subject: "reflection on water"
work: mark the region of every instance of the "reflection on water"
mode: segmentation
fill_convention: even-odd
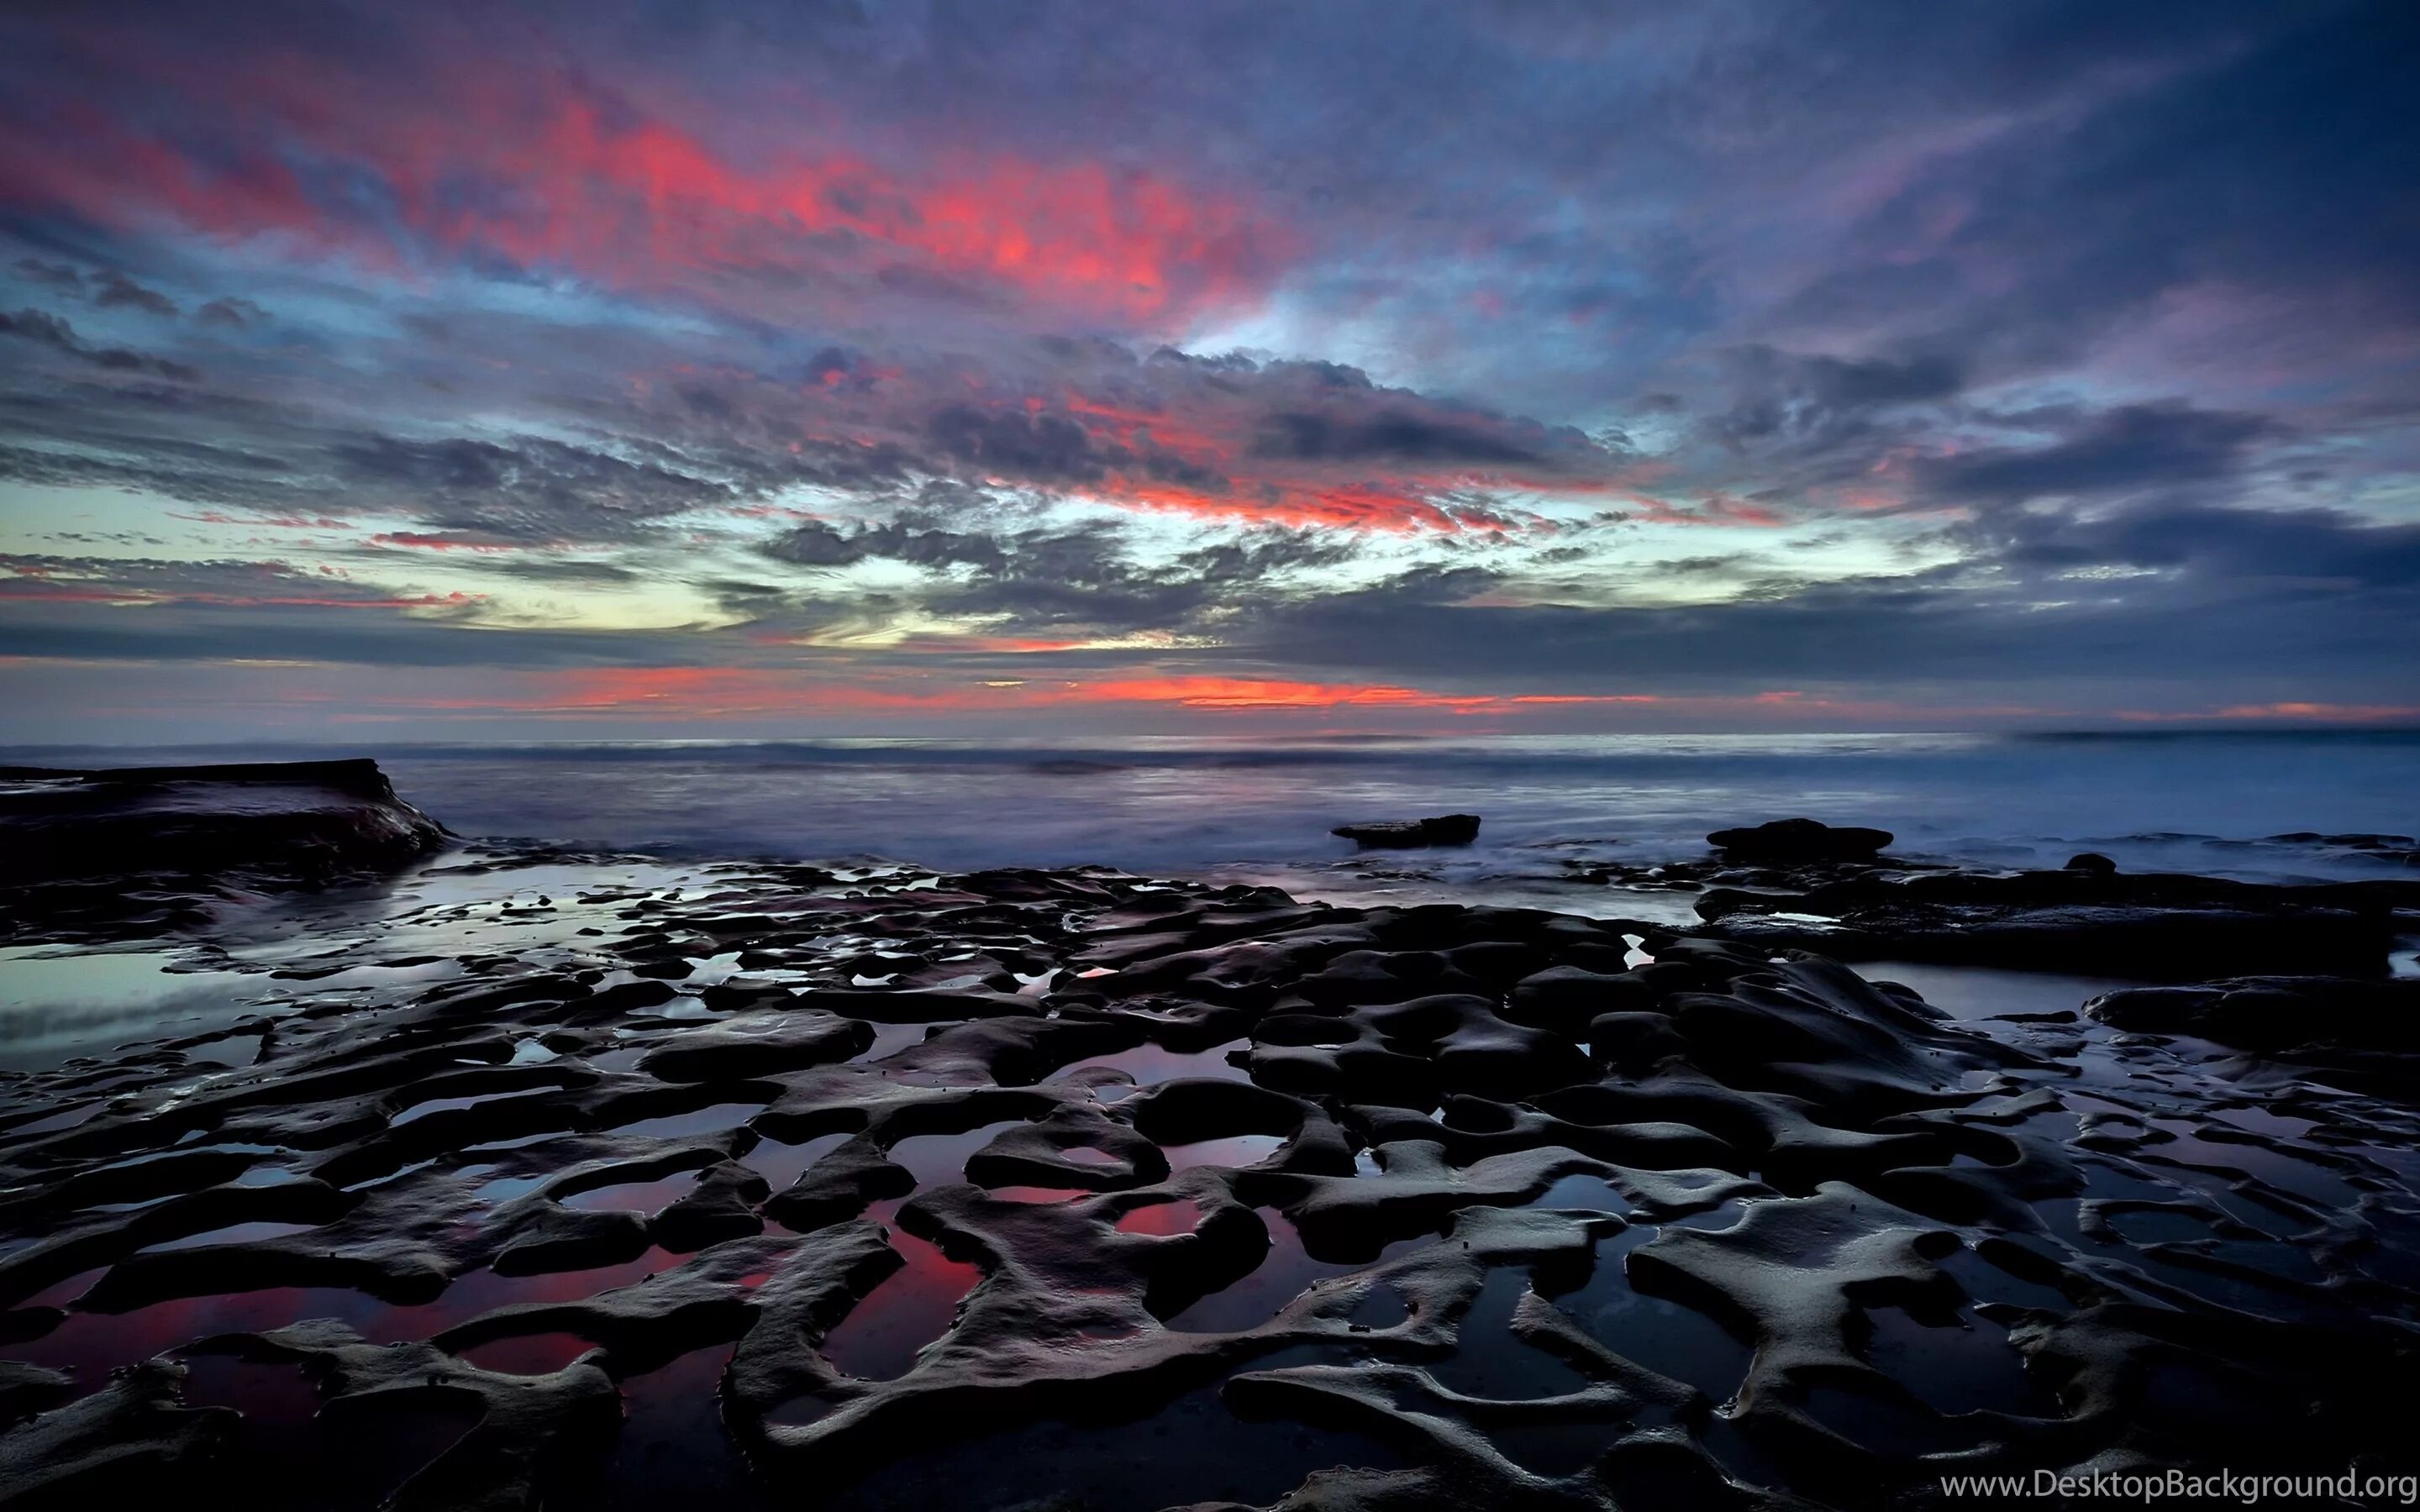
[[[1437,1236],[1424,1235],[1388,1243],[1373,1260],[1344,1263],[1315,1260],[1307,1252],[1294,1225],[1275,1209],[1258,1209],[1269,1235],[1269,1250],[1256,1270],[1221,1290],[1202,1298],[1166,1320],[1168,1328],[1189,1333],[1241,1332],[1266,1324],[1316,1280],[1366,1269],[1435,1242]]]
[[[60,947],[0,947],[0,1070],[46,1070],[76,1056],[103,1054],[127,1041],[173,1034],[198,1034],[245,1017],[257,1000],[273,1002],[286,995],[257,975],[195,966],[193,952],[174,950],[80,950]]]
[[[868,1293],[825,1338],[819,1351],[845,1374],[870,1381],[888,1381],[908,1373],[919,1351],[948,1332],[959,1304],[981,1278],[976,1265],[951,1259],[932,1243],[896,1227],[896,1201],[876,1205],[867,1215],[890,1227],[890,1243],[907,1263]]]

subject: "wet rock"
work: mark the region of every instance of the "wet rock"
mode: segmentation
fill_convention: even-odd
[[[776,1024],[741,1022],[691,1031],[642,1056],[637,1069],[668,1081],[695,1082],[747,1078],[847,1059],[872,1045],[874,1032],[866,1023],[816,1012],[785,1015]]]
[[[340,1420],[428,1395],[448,1394],[474,1400],[481,1412],[475,1426],[412,1474],[385,1504],[395,1512],[433,1512],[464,1507],[537,1506],[561,1503],[578,1472],[613,1443],[621,1424],[621,1397],[601,1365],[583,1357],[549,1375],[519,1376],[481,1370],[428,1344],[372,1345],[335,1321],[321,1319],[257,1335],[226,1335],[208,1341],[209,1350],[252,1360],[297,1363],[325,1382],[327,1413]]]
[[[1452,814],[1411,820],[1383,822],[1338,826],[1330,832],[1370,849],[1399,849],[1466,845],[1475,841],[1482,821],[1479,815]]]
[[[655,1244],[673,1254],[690,1254],[732,1241],[751,1238],[764,1231],[764,1221],[756,1210],[770,1196],[770,1184],[754,1169],[726,1161],[701,1172],[696,1186],[655,1215],[648,1227]]]
[[[1867,871],[1818,878],[1800,887],[1714,887],[1701,894],[1694,906],[1714,935],[1768,949],[1799,948],[1848,960],[1893,959],[2044,968],[2155,980],[2188,980],[2221,976],[2286,972],[2358,974],[2380,970],[2393,943],[2400,884],[2273,885],[2171,873],[2123,873],[2085,869],[1993,872],[1944,870]]]
[[[178,1394],[185,1368],[170,1361],[153,1360],[129,1366],[93,1395],[36,1417],[0,1435],[0,1500],[14,1507],[60,1507],[138,1504],[167,1499],[196,1466],[224,1451],[239,1415],[226,1408],[187,1408]]]
[[[2184,986],[2131,989],[2103,995],[2083,1005],[2086,1015],[2116,1027],[2135,1032],[2191,1036],[2254,1052],[2267,1058],[2328,1072],[2331,1080],[2390,1091],[2420,1088],[2420,980],[2314,977],[2251,977]]]
[[[1870,857],[1893,841],[1893,834],[1885,830],[1854,826],[1831,826],[1805,817],[1768,822],[1752,827],[1734,827],[1709,833],[1707,841],[1734,860],[1755,863],[1792,863],[1834,860],[1855,860]]]
[[[69,1400],[73,1395],[73,1381],[57,1370],[20,1363],[0,1361],[0,1428]]]
[[[2065,864],[2065,870],[2104,876],[2115,875],[2118,869],[2117,863],[2110,857],[2100,853],[2085,852],[2071,856]]]
[[[1866,860],[1702,865],[1731,876],[1690,930],[1505,908],[1312,906],[1264,890],[1020,869],[930,881],[765,865],[711,868],[692,886],[551,888],[564,927],[538,947],[504,942],[483,915],[477,949],[430,962],[418,918],[410,952],[315,951],[276,984],[329,983],[307,1007],[283,1007],[244,1065],[204,1066],[191,1033],[0,1083],[0,1339],[1,1497],[83,1453],[8,1455],[32,1432],[73,1443],[99,1370],[174,1349],[303,1367],[337,1428],[434,1401],[477,1416],[405,1483],[399,1506],[576,1504],[609,1463],[625,1383],[635,1435],[654,1372],[687,1357],[724,1375],[687,1386],[707,1453],[736,1456],[780,1498],[846,1506],[1006,1500],[975,1468],[1064,1445],[1156,1467],[1174,1435],[1204,1430],[1311,1457],[1256,1498],[1292,1507],[1922,1504],[1942,1468],[2208,1461],[2246,1438],[2228,1413],[2292,1412],[2294,1453],[2340,1464],[2394,1436],[2369,1380],[2408,1376],[2420,1243],[2384,1159],[2409,1134],[2387,1111],[2366,1133],[2291,1137],[2405,1051],[2395,983],[2215,982],[2200,996],[2102,999],[2104,1022],[2199,1037],[2291,1022],[2296,1041],[2210,1061],[2148,1093],[2104,1072],[2070,1102],[2080,1036],[2120,1059],[2168,1048],[2042,1013],[1969,1023],[1753,932],[1897,903],[2024,917],[2046,908],[2331,906],[2165,879],[2062,872],[1961,873]],[[190,1500],[275,1473],[237,1436],[223,1461],[176,1459]],[[736,953],[742,975],[698,993],[628,972]],[[130,1464],[179,1418],[106,1417]],[[2030,1386],[1979,1410],[1965,1392],[1976,1360]],[[239,1307],[255,1333],[194,1341],[198,1319]],[[1018,1494],[1078,1494],[1021,1457]],[[1135,1485],[1134,1505],[1224,1489]]]
[[[349,761],[97,769],[0,767],[0,887],[111,875],[167,873],[206,879],[242,874],[264,879],[310,880],[401,865],[437,848],[445,834],[434,821],[398,797],[374,761]]]

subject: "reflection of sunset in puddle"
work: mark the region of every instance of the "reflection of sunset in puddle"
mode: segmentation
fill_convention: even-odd
[[[495,1339],[460,1350],[459,1357],[481,1369],[514,1375],[539,1375],[556,1372],[597,1347],[590,1341],[569,1333],[552,1332]]]
[[[1148,1043],[1110,1055],[1090,1057],[1065,1064],[1039,1081],[1045,1085],[1096,1068],[1109,1068],[1125,1072],[1138,1088],[1182,1078],[1213,1078],[1234,1081],[1249,1081],[1248,1072],[1227,1060],[1229,1055],[1249,1049],[1249,1041],[1238,1038],[1197,1052],[1177,1052]]]
[[[990,1189],[988,1195],[995,1199],[1026,1204],[1045,1204],[1062,1202],[1094,1195],[1082,1189],[1054,1188],[1026,1185],[1013,1185]]]
[[[458,1279],[436,1302],[411,1306],[393,1306],[360,1291],[335,1288],[287,1288],[167,1301],[118,1314],[72,1311],[47,1335],[9,1346],[9,1358],[70,1371],[80,1394],[100,1387],[116,1365],[147,1359],[198,1339],[220,1334],[269,1331],[308,1319],[334,1318],[374,1343],[423,1339],[483,1312],[515,1303],[575,1301],[636,1281],[677,1264],[677,1257],[654,1248],[623,1265],[509,1278],[483,1269]]]
[[[951,1259],[930,1242],[901,1230],[895,1223],[896,1203],[881,1203],[866,1213],[890,1228],[890,1243],[908,1263],[877,1286],[825,1338],[820,1352],[844,1373],[865,1380],[892,1380],[912,1368],[917,1352],[949,1332],[958,1305],[981,1277],[976,1265]]]
[[[694,1172],[685,1172],[650,1181],[620,1183],[593,1188],[558,1198],[563,1207],[584,1211],[625,1211],[646,1214],[656,1212],[689,1193],[696,1184]]]
[[[1190,1233],[1199,1224],[1202,1216],[1198,1205],[1188,1198],[1158,1203],[1135,1210],[1119,1220],[1115,1226],[1118,1231],[1132,1234],[1171,1236]]]

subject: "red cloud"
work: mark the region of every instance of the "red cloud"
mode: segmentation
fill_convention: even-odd
[[[2234,704],[2212,710],[2179,712],[2169,711],[2123,711],[2116,717],[2133,722],[2182,722],[2226,720],[2288,720],[2323,723],[2374,724],[2420,722],[2420,705],[2350,704],[2318,702],[2288,701],[2276,702]]]
[[[1295,239],[1239,196],[1101,162],[1033,162],[1001,152],[879,163],[810,142],[761,162],[744,162],[635,100],[542,69],[512,71],[451,64],[436,76],[366,78],[318,59],[283,58],[208,72],[177,60],[129,57],[126,39],[112,39],[119,77],[139,70],[147,87],[142,111],[119,114],[79,100],[0,121],[0,201],[56,205],[116,224],[162,218],[225,238],[270,237],[399,264],[411,259],[396,230],[429,248],[477,249],[625,285],[681,285],[700,293],[729,273],[771,272],[785,288],[848,279],[859,291],[896,270],[1012,290],[1043,307],[1157,324],[1258,299]]]
[[[369,544],[383,547],[415,548],[442,551],[465,550],[478,552],[502,552],[517,549],[513,545],[472,540],[466,538],[426,532],[400,532],[376,534],[369,538]]]
[[[1005,681],[954,683],[910,677],[895,683],[840,683],[807,669],[727,667],[586,668],[535,675],[523,696],[411,701],[419,708],[566,716],[637,715],[681,718],[855,711],[999,712],[1072,705],[1160,705],[1218,714],[1306,712],[1372,708],[1465,715],[1512,713],[1532,704],[1737,703],[1743,701],[1673,699],[1656,695],[1498,695],[1456,693],[1387,685],[1201,675],[1110,677],[1093,681]]]

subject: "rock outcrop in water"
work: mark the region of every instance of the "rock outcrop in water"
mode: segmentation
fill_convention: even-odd
[[[1474,843],[1483,820],[1474,814],[1453,814],[1409,820],[1342,825],[1330,832],[1370,849],[1405,849],[1434,846],[1457,846]]]
[[[1770,878],[1771,886],[1708,887],[1694,906],[1716,934],[1739,941],[1813,949],[1849,960],[1893,959],[2023,967],[2171,980],[2275,972],[2365,974],[2381,971],[2396,935],[2396,907],[2420,903],[2420,888],[2395,882],[2278,886],[2173,873],[2127,873],[2073,866],[2056,871],[1986,872],[1945,869],[1866,868],[1806,877]]]
[[[129,891],[293,887],[396,868],[435,850],[445,838],[442,826],[399,797],[373,760],[360,760],[96,769],[0,767],[0,919],[168,921]]]
[[[1707,836],[1708,842],[1735,860],[1755,863],[1780,864],[1869,859],[1894,841],[1891,832],[1857,826],[1831,826],[1805,817],[1768,822],[1752,827],[1736,827],[1714,831]]]
[[[2234,979],[2184,986],[2129,989],[2102,995],[2083,1005],[2085,1013],[2115,1027],[2131,1031],[2195,1037],[2255,1052],[2269,1062],[2302,1067],[2345,1085],[2420,1092],[2420,980],[2291,976]]]

